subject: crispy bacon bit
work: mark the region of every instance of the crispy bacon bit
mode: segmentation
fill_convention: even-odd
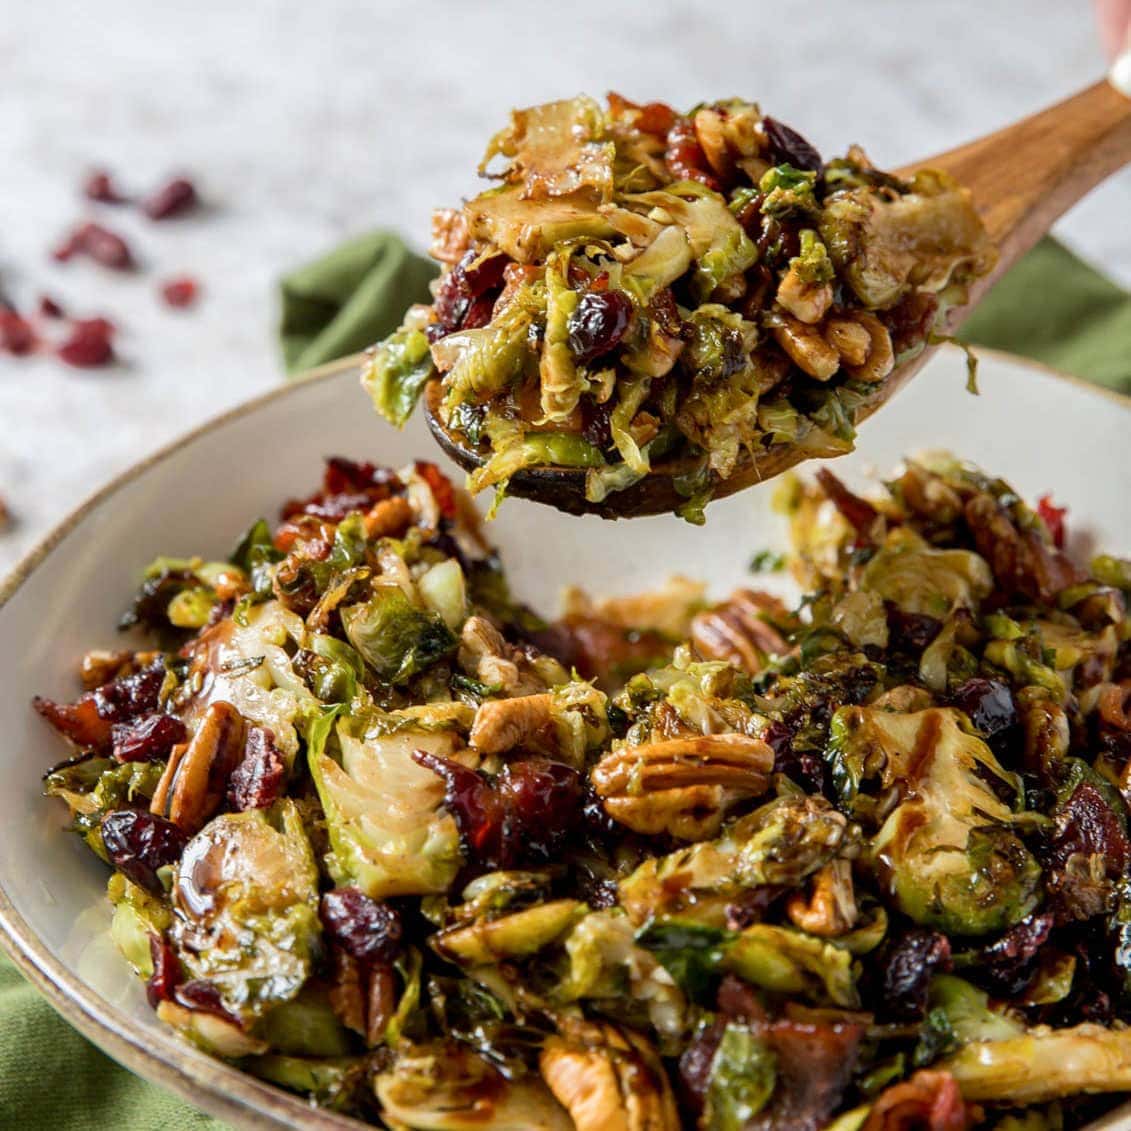
[[[883,973],[876,1006],[881,1015],[897,1021],[912,1021],[921,1019],[926,1011],[929,982],[933,974],[950,969],[951,951],[948,939],[942,933],[914,927],[889,946],[882,961]]]
[[[693,119],[681,116],[675,119],[668,132],[666,141],[665,162],[676,179],[698,181],[714,191],[722,192],[720,182],[711,171],[705,154],[698,140]]]
[[[161,660],[140,671],[117,679],[83,695],[74,704],[62,704],[38,696],[33,701],[34,707],[60,734],[78,747],[104,753],[112,749],[112,725],[130,722],[157,709],[159,694],[165,678],[165,669]]]
[[[431,770],[445,781],[445,805],[455,818],[471,863],[484,870],[514,867],[523,861],[544,862],[552,860],[580,816],[582,786],[579,774],[568,765],[540,758],[526,758],[509,763],[493,783],[484,775],[447,758],[419,750],[412,755],[419,764]]]
[[[776,1055],[778,1072],[775,1090],[769,1103],[756,1118],[745,1124],[746,1131],[817,1131],[824,1126],[838,1105],[853,1074],[865,1028],[863,1024],[852,1022],[821,1024],[789,1020],[769,1022],[754,1020],[749,1027]]]
[[[908,1080],[896,1084],[883,1091],[873,1105],[861,1131],[965,1131],[973,1125],[975,1111],[963,1101],[957,1082],[950,1073],[938,1070],[920,1070]]]
[[[121,236],[102,225],[92,222],[86,222],[77,227],[52,253],[57,262],[66,262],[77,254],[83,254],[106,267],[117,270],[131,270],[135,265],[129,245]]]
[[[451,481],[439,468],[435,463],[417,460],[413,465],[417,474],[426,481],[432,493],[439,511],[444,518],[453,519],[457,517],[458,510]]]
[[[881,541],[885,533],[886,521],[871,503],[849,490],[839,478],[826,468],[821,468],[816,471],[815,477],[828,498],[833,502],[839,512],[857,533],[858,540],[864,544],[873,545]]]
[[[1050,899],[1059,921],[1083,920],[1110,911],[1111,882],[1122,876],[1131,861],[1131,842],[1118,816],[1100,790],[1090,782],[1082,781],[1054,815],[1054,829],[1049,852],[1049,871],[1047,882]]]
[[[236,811],[266,808],[281,796],[286,774],[286,765],[282,754],[275,744],[273,733],[268,729],[252,725],[247,732],[243,759],[232,772],[228,785],[227,798],[229,805]]]
[[[404,486],[392,470],[369,462],[357,462],[341,457],[329,457],[326,462],[322,489],[304,500],[290,500],[282,507],[281,516],[284,520],[308,514],[335,524],[351,513],[370,510],[375,504],[404,491]],[[281,549],[287,549],[278,542],[282,529],[276,535],[276,545]]]
[[[33,351],[37,343],[37,339],[31,324],[14,309],[0,306],[0,351],[5,351],[17,356],[23,356]]]
[[[57,348],[57,356],[71,366],[82,368],[100,367],[113,361],[115,356],[113,346],[114,326],[104,317],[73,321],[70,336]]]
[[[175,308],[186,308],[195,304],[198,297],[199,291],[199,285],[193,277],[183,276],[168,281],[161,285],[160,291],[163,299],[168,306]]]
[[[194,207],[199,202],[194,184],[186,178],[179,177],[171,180],[157,190],[142,203],[143,210],[150,219],[161,220],[179,215]]]
[[[1058,507],[1054,505],[1051,494],[1045,494],[1038,499],[1037,512],[1047,528],[1054,545],[1059,549],[1063,549],[1065,542],[1065,530],[1064,517],[1067,513],[1068,507]]]
[[[187,729],[181,720],[172,715],[156,712],[131,723],[120,723],[112,725],[111,732],[114,759],[119,762],[160,761],[168,757],[173,746],[187,739]]]
[[[95,170],[90,173],[83,184],[83,194],[87,199],[101,203],[118,204],[127,202],[127,198],[117,189],[109,172],[105,170]]]

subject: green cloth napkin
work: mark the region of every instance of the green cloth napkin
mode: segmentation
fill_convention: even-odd
[[[970,342],[1016,353],[1125,393],[1131,393],[1131,296],[1056,241],[1046,238],[1002,279],[964,326],[961,337]],[[344,243],[326,256],[295,271],[282,281],[282,345],[288,373],[294,374],[364,348],[388,334],[411,303],[430,300],[427,284],[437,272],[434,264],[409,251],[396,234],[380,230]]]
[[[280,337],[287,372],[297,373],[362,350],[387,335],[399,325],[403,313],[412,303],[430,301],[428,283],[438,272],[437,264],[410,251],[396,233],[380,230],[346,241],[330,253],[289,273],[281,282],[282,315]]]
[[[127,1126],[136,1131],[220,1131],[224,1126],[122,1070],[67,1026],[0,954],[0,1129],[49,1128],[53,1131],[86,1131]],[[1131,297],[1054,240],[1044,240],[1002,280],[963,329],[965,339],[1012,352],[1131,394]],[[281,342],[288,372],[294,374],[362,349],[394,329],[409,304],[429,300],[428,283],[437,272],[433,263],[411,252],[395,233],[379,231],[353,239],[322,258],[296,270],[282,281]]]

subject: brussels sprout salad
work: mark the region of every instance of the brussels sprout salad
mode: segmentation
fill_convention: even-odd
[[[87,654],[75,702],[35,701],[73,751],[45,776],[46,793],[67,803],[72,828],[110,869],[111,934],[160,1019],[206,1050],[318,1104],[389,1128],[767,1131],[1079,1127],[1131,1091],[1131,718],[1130,561],[1100,556],[1085,570],[1063,553],[1064,513],[1047,499],[1031,510],[1005,483],[940,455],[908,462],[877,500],[859,497],[826,469],[778,489],[795,541],[789,567],[808,594],[796,608],[746,586],[719,603],[683,578],[652,594],[600,600],[575,589],[560,619],[548,623],[515,597],[465,495],[428,462],[394,470],[334,458],[317,493],[285,504],[278,524],[256,521],[227,560],[157,559],[122,622],[149,632],[146,646]]]
[[[809,456],[851,451],[856,418],[880,397],[893,368],[920,353],[951,307],[965,303],[967,283],[990,270],[996,257],[966,191],[941,172],[924,169],[907,180],[875,169],[858,146],[828,163],[795,131],[740,99],[701,105],[682,115],[663,103],[638,105],[612,93],[605,109],[587,96],[519,110],[489,144],[479,172],[500,182],[457,208],[435,214],[433,254],[444,266],[432,305],[410,308],[402,327],[374,349],[362,378],[379,413],[401,426],[429,381],[441,381],[440,416],[447,430],[484,458],[468,482],[473,492],[494,486],[501,497],[511,476],[530,467],[585,469],[585,498],[595,504],[668,467],[688,518],[697,522],[718,483],[773,446],[800,445]]]

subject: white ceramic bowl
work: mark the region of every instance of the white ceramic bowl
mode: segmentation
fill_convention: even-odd
[[[322,456],[340,454],[397,466],[419,456],[444,462],[418,419],[399,434],[370,413],[352,368],[281,389],[220,418],[134,468],[87,502],[23,563],[0,591],[0,780],[0,922],[6,947],[59,1011],[117,1060],[217,1115],[244,1127],[357,1127],[353,1121],[313,1112],[301,1101],[187,1047],[156,1021],[137,982],[107,941],[106,871],[75,837],[66,835],[64,806],[40,797],[40,775],[62,755],[60,743],[29,707],[34,693],[66,698],[76,690],[75,664],[85,649],[115,644],[114,625],[135,587],[140,570],[157,554],[222,556],[254,517],[275,515],[282,499],[311,492],[320,477]],[[1052,490],[1058,503],[1068,504],[1073,546],[1084,555],[1096,544],[1118,554],[1131,551],[1131,403],[1003,355],[983,355],[980,398],[967,395],[962,355],[947,349],[893,403],[862,428],[861,452],[835,462],[836,472],[857,480],[871,468],[887,473],[907,451],[946,447],[1010,480],[1030,498]],[[697,530],[670,516],[616,523],[567,516],[517,499],[505,503],[490,533],[500,547],[516,592],[539,609],[554,612],[560,586],[576,582],[597,593],[625,592],[655,584],[675,571],[705,579],[718,594],[745,581],[752,552],[781,543],[781,527],[769,510],[768,489],[749,491],[709,507],[707,526]],[[1131,1126],[1131,1114],[1103,1126]]]

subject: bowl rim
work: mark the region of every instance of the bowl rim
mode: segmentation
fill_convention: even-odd
[[[302,1126],[320,1131],[349,1131],[369,1124],[313,1106],[295,1094],[265,1082],[190,1045],[170,1031],[136,1032],[116,1007],[90,988],[52,953],[16,909],[0,883],[0,948],[64,1019],[116,1062],[149,1082],[167,1089],[198,1109],[245,1127],[271,1131]],[[313,384],[335,379],[361,367],[367,355],[360,352],[309,370],[278,386],[216,414],[118,473],[65,516],[19,560],[0,584],[0,605],[2,609],[66,536],[92,512],[126,486],[203,435]],[[975,353],[1037,370],[1131,411],[1131,398],[1031,359],[1000,350],[976,347]],[[1086,1131],[1116,1131],[1120,1127],[1131,1128],[1131,1101],[1091,1125]]]

